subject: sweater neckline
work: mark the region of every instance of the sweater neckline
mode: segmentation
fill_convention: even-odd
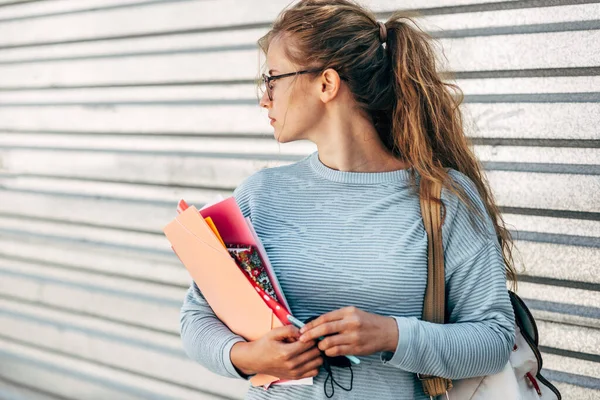
[[[381,172],[363,172],[341,171],[330,168],[320,161],[317,150],[310,155],[309,161],[312,168],[318,175],[328,180],[342,183],[357,184],[370,184],[389,183],[408,182],[410,178],[410,169],[404,169]]]

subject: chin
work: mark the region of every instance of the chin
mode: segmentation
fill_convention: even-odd
[[[292,142],[296,140],[294,139],[288,139],[279,137],[275,139],[278,140],[276,141],[283,144],[284,143]]]
[[[277,142],[282,143],[286,143],[285,137],[282,137],[281,133],[277,131],[275,131],[274,134],[274,136]]]
[[[282,133],[276,130],[275,129],[274,136],[277,142],[282,143],[287,143],[299,140],[301,140],[300,135],[298,134],[290,134],[289,130],[286,135],[282,135]]]

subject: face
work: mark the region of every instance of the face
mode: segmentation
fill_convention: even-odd
[[[319,86],[318,73],[297,75],[283,78],[271,82],[273,100],[271,101],[265,91],[260,101],[260,106],[267,109],[270,122],[274,129],[274,137],[280,144],[297,140],[310,139],[313,133],[318,130],[318,125],[324,114],[324,105],[319,96]],[[268,69],[268,76],[284,74],[309,69],[301,66],[294,65],[285,55],[285,39],[274,38],[269,46],[266,62]]]

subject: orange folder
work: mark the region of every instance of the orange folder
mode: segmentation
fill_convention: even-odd
[[[216,227],[211,217],[206,217],[205,220],[215,235],[219,240],[223,246],[224,247],[226,248],[226,245]]]
[[[247,278],[199,212],[194,206],[190,206],[162,229],[175,252],[190,274],[218,318],[228,326],[231,331],[243,337],[248,341],[257,340],[272,329],[283,325],[274,313],[265,303],[249,283]],[[250,379],[252,386],[259,386],[269,384],[278,380],[279,378],[264,374],[257,374]]]

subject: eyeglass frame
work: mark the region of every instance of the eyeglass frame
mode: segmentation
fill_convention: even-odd
[[[272,89],[269,85],[271,81],[274,81],[279,79],[297,75],[300,75],[310,73],[321,72],[325,70],[322,67],[317,69],[311,69],[294,72],[277,75],[273,75],[269,76],[263,73],[262,76],[262,81],[265,85],[265,90],[267,93],[269,101],[273,101],[273,96]],[[345,80],[345,78],[340,76],[341,80]]]

